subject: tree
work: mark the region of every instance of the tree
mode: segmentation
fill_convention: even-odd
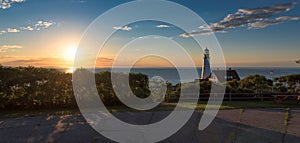
[[[283,91],[292,93],[297,92],[298,88],[299,88],[300,78],[300,74],[294,74],[292,75],[282,76],[278,78],[277,78],[273,80],[277,82],[275,83],[278,83],[276,87],[276,88],[280,88],[279,92],[280,91],[281,92]]]
[[[265,76],[261,75],[251,75],[245,78],[240,81],[240,87],[243,89],[247,89],[257,92],[255,93],[262,92],[260,93],[265,92],[269,92],[271,91],[271,87],[273,83],[272,80],[268,80]]]
[[[229,81],[226,83],[226,91],[228,92],[237,93],[239,89],[239,84],[240,84],[238,80],[236,79]]]

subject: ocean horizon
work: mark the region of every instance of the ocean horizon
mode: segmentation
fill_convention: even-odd
[[[300,67],[248,67],[231,67],[232,70],[236,70],[240,77],[242,79],[248,76],[257,74],[262,75],[269,79],[274,79],[272,78],[283,76],[295,74],[300,74]],[[143,68],[137,67],[139,68],[134,68],[130,69],[130,72],[135,73],[140,73],[148,75],[149,79],[155,76],[159,76],[162,77],[165,81],[169,82],[173,85],[177,84],[181,82],[189,82],[199,78],[201,74],[202,70],[202,68],[201,67],[197,68],[198,76],[199,77],[195,77],[188,79],[180,79],[179,76],[178,72],[176,68],[170,67],[147,67]],[[180,67],[179,69],[183,71],[188,73],[193,71],[193,68],[187,67]],[[111,68],[95,68],[95,72],[110,71],[111,71]],[[115,68],[116,71],[125,71],[129,68]],[[217,70],[217,68],[212,67],[212,70]]]

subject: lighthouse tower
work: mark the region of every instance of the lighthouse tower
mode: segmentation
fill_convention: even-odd
[[[210,61],[209,49],[208,51],[207,47],[204,51],[203,62],[202,66],[202,70],[201,79],[206,79],[210,78],[211,74]]]

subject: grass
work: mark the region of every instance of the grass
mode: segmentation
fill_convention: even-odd
[[[228,102],[230,101],[227,101],[223,102],[221,109],[232,109],[249,108],[295,108],[300,107],[300,105],[295,101],[288,101],[281,103],[275,103],[272,101],[236,101]]]
[[[76,114],[80,114],[79,110],[73,109],[44,109],[42,110],[14,110],[0,111],[0,117],[5,118],[25,117],[42,116],[60,115]]]
[[[275,103],[272,101],[234,101],[228,102],[230,101],[224,101],[220,107],[219,109],[221,110],[234,109],[239,109],[258,108],[299,108],[300,106],[296,101],[291,101],[280,103]],[[201,102],[196,106],[196,110],[203,110],[207,107],[206,102]],[[209,105],[209,109],[216,109],[220,106],[216,105]],[[189,108],[193,107],[187,103],[185,104],[183,104],[182,107]]]
[[[275,103],[272,101],[234,101],[228,102],[230,101],[224,101],[220,107],[220,110],[233,109],[238,109],[259,108],[299,108],[300,106],[300,105],[293,101],[291,101],[280,103]],[[0,111],[0,117],[5,118],[25,117],[40,116],[62,115],[75,114],[80,114],[80,111],[77,109],[54,109],[52,110],[29,110],[19,111],[15,110],[5,111]],[[171,111],[176,107],[176,103],[167,103],[158,106],[155,108],[148,111]],[[114,106],[112,107],[108,107],[109,112],[141,112],[124,106]],[[198,111],[204,110],[207,106],[206,107],[206,102],[201,102],[196,106],[196,110],[200,110]],[[188,103],[185,103],[179,106],[183,109],[191,109],[192,105]],[[219,105],[210,105],[209,107],[212,109],[217,109]]]
[[[290,108],[286,108],[284,120],[284,126],[287,127],[289,118],[289,114]]]
[[[285,137],[287,133],[288,122],[290,117],[290,108],[286,108],[285,112],[284,121],[284,134],[282,139],[282,143],[286,142],[285,141]]]

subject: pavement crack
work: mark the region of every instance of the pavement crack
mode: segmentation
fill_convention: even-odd
[[[239,113],[238,123],[236,123],[236,126],[234,131],[232,135],[231,136],[231,141],[232,143],[236,143],[237,141],[237,136],[238,130],[241,124],[242,120],[243,113],[245,112],[245,109],[240,109],[240,113],[239,111],[240,115]]]
[[[152,123],[153,118],[155,114],[155,112],[152,112],[150,117],[147,123],[150,124]]]
[[[195,128],[194,128],[191,141],[194,142],[196,136],[198,131],[199,131],[199,124],[202,117],[202,114],[200,112],[194,111],[194,114],[198,115],[197,116],[195,123],[195,127],[194,125]]]

